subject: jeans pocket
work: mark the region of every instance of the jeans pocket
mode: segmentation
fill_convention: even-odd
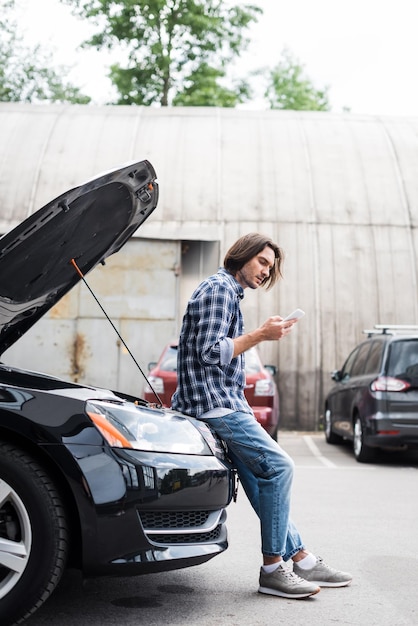
[[[255,476],[266,479],[270,478],[278,473],[276,468],[271,462],[269,458],[263,453],[248,458],[247,459],[247,464]]]

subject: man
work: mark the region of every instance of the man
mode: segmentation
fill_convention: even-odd
[[[172,399],[173,408],[207,422],[227,445],[230,458],[237,470],[240,480],[252,506],[260,519],[263,562],[260,572],[259,592],[289,598],[303,598],[319,593],[320,586],[337,587],[349,585],[352,579],[351,575],[331,568],[320,558],[307,551],[297,530],[289,516],[290,496],[294,465],[292,459],[266,432],[256,420],[244,394],[245,379],[244,352],[264,341],[279,340],[289,334],[297,320],[284,320],[279,316],[272,316],[253,331],[245,332],[240,304],[246,288],[254,289],[263,286],[269,289],[280,279],[284,252],[269,238],[256,233],[251,233],[240,238],[226,253],[223,268],[200,284],[190,298],[184,317],[178,347],[178,384]],[[293,570],[283,564],[289,559],[293,559]]]

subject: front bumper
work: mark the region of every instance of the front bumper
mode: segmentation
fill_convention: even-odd
[[[278,418],[277,413],[271,407],[265,406],[252,406],[253,413],[257,420],[270,435],[272,435],[277,431],[278,423]]]
[[[133,575],[177,569],[203,563],[227,549],[226,508],[233,496],[234,478],[230,468],[221,460],[213,456],[173,454],[104,448],[89,451],[83,446],[83,459],[78,457],[88,498],[79,497],[81,515],[82,549],[82,569],[85,575]],[[92,463],[92,452],[96,458]]]

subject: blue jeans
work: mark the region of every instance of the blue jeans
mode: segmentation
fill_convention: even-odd
[[[264,429],[251,413],[236,412],[222,417],[211,417],[206,420],[208,424],[228,446],[229,456],[237,470],[242,485],[253,508],[260,519],[262,552],[266,556],[282,556],[285,562],[304,548],[300,535],[289,517],[291,488],[293,476],[294,464],[292,459]]]

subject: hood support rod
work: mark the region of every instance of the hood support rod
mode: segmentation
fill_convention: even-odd
[[[137,367],[144,378],[157,399],[161,407],[162,406],[162,402],[156,391],[153,388],[148,379],[126,343],[115,326],[98,299],[84,277],[84,275],[78,266],[74,258],[71,258],[71,263],[91,294],[102,311],[108,321],[117,335],[119,339],[131,357]]]

